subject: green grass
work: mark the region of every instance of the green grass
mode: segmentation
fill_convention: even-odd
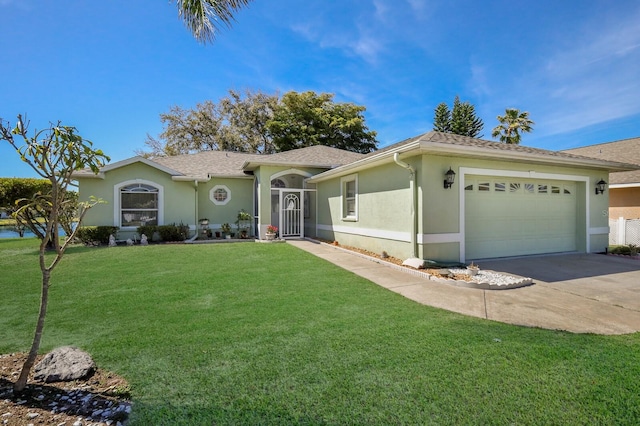
[[[640,420],[640,334],[621,336],[574,335],[569,333],[518,327],[468,317],[419,305],[286,244],[220,244],[103,248],[71,248],[54,274],[52,292],[42,348],[43,353],[59,345],[76,345],[90,352],[100,367],[117,372],[131,381],[134,406],[131,425],[218,424],[519,424],[637,424]],[[0,240],[0,353],[28,350],[38,308],[39,282],[35,240]]]

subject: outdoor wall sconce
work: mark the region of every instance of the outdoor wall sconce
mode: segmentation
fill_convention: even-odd
[[[447,189],[451,188],[454,183],[455,179],[455,173],[451,168],[445,173],[444,188]]]
[[[596,183],[595,193],[596,195],[604,193],[605,189],[607,183],[602,179]]]

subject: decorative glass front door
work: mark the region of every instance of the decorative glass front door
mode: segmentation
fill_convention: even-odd
[[[291,191],[281,190],[280,195],[280,237],[302,237],[304,228],[303,224],[302,199],[302,195],[303,191]]]

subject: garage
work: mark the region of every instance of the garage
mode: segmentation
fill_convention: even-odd
[[[465,259],[477,259],[576,251],[578,231],[577,182],[565,181],[466,175],[464,183],[465,225]]]

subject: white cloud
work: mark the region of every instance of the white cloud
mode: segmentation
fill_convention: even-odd
[[[380,53],[384,48],[383,36],[376,35],[375,28],[371,23],[371,18],[364,17],[357,18],[353,25],[349,27],[340,26],[336,27],[319,19],[312,22],[300,23],[292,25],[291,29],[309,41],[316,44],[323,49],[339,49],[351,56],[357,56],[370,63],[375,63]]]
[[[576,42],[563,49],[555,49],[540,68],[525,74],[506,91],[520,91],[519,96],[523,103],[539,101],[535,107],[538,117],[533,117],[541,133],[548,135],[565,133],[623,118],[640,114],[640,80],[637,73],[640,68],[640,32],[637,25],[640,19],[640,9],[638,12],[597,27],[591,22],[584,25],[591,30],[581,35],[573,35]]]

